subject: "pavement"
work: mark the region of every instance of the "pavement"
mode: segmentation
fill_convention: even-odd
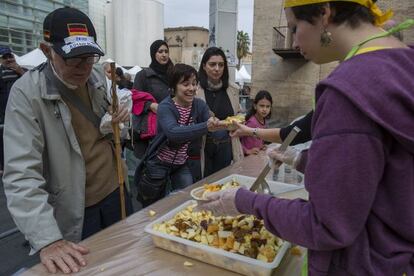
[[[17,230],[8,210],[2,182],[0,178],[0,253],[0,275],[9,276],[23,269],[28,268],[40,262],[38,254],[29,257],[30,248],[21,232]]]

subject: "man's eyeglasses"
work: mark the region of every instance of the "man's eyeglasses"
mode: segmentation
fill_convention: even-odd
[[[100,59],[100,56],[98,55],[93,55],[91,56],[81,57],[67,58],[63,58],[65,62],[66,65],[70,67],[74,67],[78,66],[82,63],[87,63],[85,64],[92,65],[98,63]]]

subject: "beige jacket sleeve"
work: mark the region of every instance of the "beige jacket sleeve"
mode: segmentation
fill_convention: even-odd
[[[48,202],[49,197],[54,196],[45,190],[46,182],[43,176],[43,160],[42,156],[45,146],[43,135],[35,117],[31,103],[24,94],[14,85],[11,90],[6,111],[4,130],[4,144],[6,145],[4,153],[4,161],[5,165],[3,179],[4,188],[7,199],[7,205],[16,225],[30,243],[32,247],[31,255],[45,246],[58,240],[63,238],[53,214],[53,208]]]

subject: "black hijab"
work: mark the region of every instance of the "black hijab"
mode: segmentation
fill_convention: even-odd
[[[160,64],[156,59],[155,56],[157,52],[162,45],[164,45],[169,49],[168,45],[165,41],[161,40],[156,40],[151,44],[150,48],[150,52],[152,63],[148,66],[152,69],[158,74],[164,76],[166,79],[168,69],[173,65],[171,59],[169,59],[168,63],[163,65],[164,64]]]

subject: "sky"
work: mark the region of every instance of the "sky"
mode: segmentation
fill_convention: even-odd
[[[209,0],[164,0],[164,19],[165,27],[197,26],[202,27],[209,28]],[[238,0],[238,29],[248,33],[251,40],[252,40],[253,26],[253,4],[254,0]]]

